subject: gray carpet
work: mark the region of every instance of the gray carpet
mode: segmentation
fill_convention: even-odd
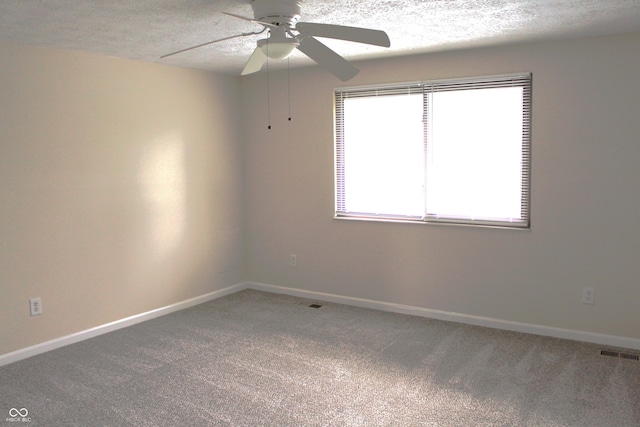
[[[11,408],[28,410],[29,425],[58,426],[539,426],[640,426],[640,362],[600,355],[600,346],[496,330],[328,303],[319,308],[307,307],[314,301],[248,290],[2,367],[0,371],[0,425],[27,425],[10,419]]]

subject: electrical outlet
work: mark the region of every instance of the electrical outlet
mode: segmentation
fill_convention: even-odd
[[[34,298],[30,299],[30,312],[31,316],[41,315],[42,313],[42,306],[41,297],[36,297],[38,298]]]
[[[583,290],[582,300],[583,304],[594,304],[595,294],[595,288],[591,287],[584,287]]]
[[[298,255],[292,254],[290,256],[290,266],[293,267],[297,267],[298,263],[297,256]]]

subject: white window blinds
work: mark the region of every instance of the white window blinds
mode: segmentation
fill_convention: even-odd
[[[336,157],[336,216],[367,219],[423,221],[525,227],[529,227],[531,86],[531,74],[510,75],[337,89],[335,93]]]

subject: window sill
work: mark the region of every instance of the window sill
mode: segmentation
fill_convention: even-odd
[[[383,217],[351,216],[345,215],[334,215],[332,219],[337,220],[369,222],[392,223],[398,223],[424,225],[435,226],[453,226],[471,228],[483,228],[508,230],[531,231],[531,226],[510,225],[498,223],[466,222],[450,220],[432,220],[426,221],[422,219]]]

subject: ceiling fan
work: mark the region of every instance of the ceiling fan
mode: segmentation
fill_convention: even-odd
[[[257,41],[257,46],[250,57],[241,74],[246,75],[260,71],[268,59],[281,60],[289,57],[295,49],[300,51],[343,81],[347,81],[356,75],[360,71],[337,53],[315,38],[316,37],[336,39],[385,47],[390,47],[390,40],[384,31],[355,27],[305,22],[298,22],[301,17],[302,0],[251,0],[251,6],[254,12],[254,19],[226,12],[222,12],[227,15],[264,26],[261,31],[243,33],[204,43],[161,56],[163,58],[201,47],[233,38],[249,36],[260,34],[268,30],[268,36]]]

